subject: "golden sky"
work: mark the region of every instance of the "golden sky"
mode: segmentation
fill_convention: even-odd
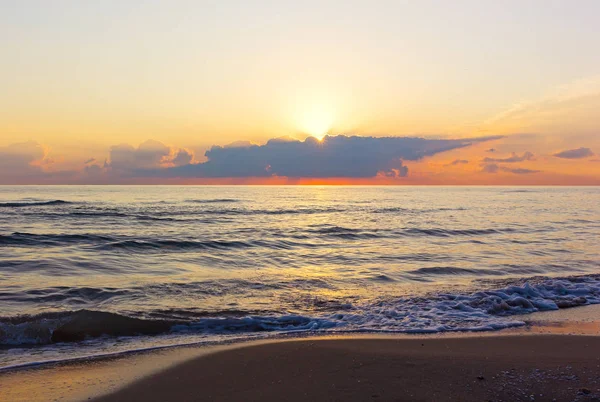
[[[597,24],[600,2],[583,0],[576,2],[547,0],[517,1],[301,1],[31,1],[0,3],[0,158],[0,183],[81,183],[166,182],[223,183],[227,182],[433,184],[600,184],[600,37]],[[250,143],[262,145],[273,138],[290,136],[302,141],[311,135],[320,139],[326,134],[371,137],[422,137],[426,139],[461,139],[500,135],[504,137],[407,159],[406,153],[397,153],[409,173],[400,175],[357,173],[357,177],[282,177],[280,172],[294,172],[281,166],[269,167],[274,154],[262,155],[266,175],[230,178],[222,176],[228,169],[178,178],[179,166],[209,162],[205,152],[215,145]],[[339,156],[326,140],[320,148]]]

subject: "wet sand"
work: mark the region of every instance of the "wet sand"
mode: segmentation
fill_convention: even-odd
[[[334,401],[385,401],[400,400],[411,401],[470,400],[474,401],[561,400],[567,401],[600,397],[600,337],[557,335],[525,335],[466,338],[414,339],[326,339],[293,341],[261,344],[227,350],[196,358],[141,380],[113,394],[100,398],[95,401],[165,401],[169,400],[256,401],[304,401],[311,400]]]
[[[600,374],[600,324],[594,320],[600,308],[574,309],[583,321],[567,321],[563,316],[533,315],[536,325],[514,330],[477,334],[454,334],[431,336],[378,336],[368,335],[272,340],[208,347],[183,347],[80,362],[49,365],[0,373],[0,401],[79,400],[112,401],[205,401],[304,401],[308,400],[343,401],[438,401],[442,400],[505,401],[547,401],[600,400]]]

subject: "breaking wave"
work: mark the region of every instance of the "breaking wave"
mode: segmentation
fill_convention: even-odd
[[[418,297],[383,300],[367,304],[331,304],[320,313],[309,315],[269,312],[265,315],[257,315],[247,311],[195,312],[161,311],[153,315],[162,318],[140,318],[113,312],[82,310],[0,318],[0,345],[47,344],[61,342],[76,342],[100,336],[118,337],[125,336],[198,333],[215,335],[232,334],[304,332],[308,333],[328,331],[347,332],[376,332],[429,333],[455,331],[485,331],[524,325],[520,315],[540,311],[546,311],[600,303],[600,275],[585,276],[551,279],[537,278],[495,289],[462,294],[441,294]]]

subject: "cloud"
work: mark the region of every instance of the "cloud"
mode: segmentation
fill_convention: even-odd
[[[554,154],[553,156],[560,158],[571,159],[579,159],[594,156],[594,152],[590,148],[580,147],[580,148],[562,151]]]
[[[5,184],[23,184],[54,183],[58,182],[65,183],[70,182],[78,173],[73,170],[55,170],[55,160],[48,155],[48,147],[34,141],[28,141],[9,145],[4,147],[0,147],[0,183]]]
[[[595,136],[600,126],[599,121],[596,117],[597,111],[600,106],[600,75],[579,79],[555,88],[544,96],[527,101],[523,101],[513,105],[486,122],[483,126],[489,126],[504,132],[514,132],[524,129],[547,133],[554,133],[563,136],[572,136],[572,134],[564,134],[566,130],[573,134],[580,133]]]
[[[84,167],[83,173],[87,176],[96,178],[101,176],[105,173],[105,169],[101,166],[97,164],[92,164]]]
[[[246,148],[251,146],[256,145],[250,141],[245,141],[239,140],[241,141],[236,141],[227,145],[223,146],[226,148]]]
[[[495,163],[491,163],[489,164],[485,164],[482,169],[482,172],[494,174],[500,171],[521,175],[526,174],[531,174],[540,172],[540,170],[536,170],[521,168],[510,168],[499,165]]]
[[[492,164],[487,164],[483,166],[482,171],[486,173],[496,173],[498,172],[500,168],[499,165],[498,165],[494,163],[490,163]]]
[[[502,167],[501,169],[504,171],[516,174],[530,174],[542,172],[539,170],[528,169],[522,168],[512,168]]]
[[[287,137],[273,139],[262,145],[243,144],[227,147],[215,146],[206,152],[207,161],[203,163],[190,164],[161,169],[137,169],[136,174],[146,177],[150,176],[187,178],[191,177],[214,178],[268,177],[279,176],[294,178],[365,178],[381,176],[392,177],[402,177],[408,175],[408,168],[404,165],[404,161],[415,161],[442,152],[468,146],[473,143],[497,138],[499,137],[485,137],[473,139],[430,139],[407,137],[364,137],[339,135],[325,137],[320,141],[313,137],[300,141]]]
[[[160,167],[164,159],[171,154],[171,149],[162,143],[153,140],[149,140],[139,145],[138,149],[128,144],[122,144],[111,147],[109,154],[110,161],[109,166],[113,169],[122,170],[147,169]]]
[[[47,153],[46,149],[40,144],[36,142],[30,141],[27,142],[12,144],[5,147],[0,147],[0,171],[8,173],[12,176],[22,176],[42,172],[41,166],[48,164]]]
[[[385,171],[379,171],[376,176],[379,177],[386,177],[391,178],[406,177],[408,174],[408,167],[404,166],[403,167],[401,161],[396,167]]]
[[[175,166],[183,166],[192,163],[194,156],[192,152],[188,150],[184,149],[179,149],[171,160],[171,163]]]
[[[467,164],[470,162],[467,160],[461,159],[457,159],[446,165],[447,166],[455,166],[461,164]]]
[[[108,159],[100,164],[96,158],[90,158],[85,161],[83,169],[77,173],[79,182],[102,183],[120,183],[125,182],[137,176],[135,173],[141,170],[164,169],[172,167],[184,166],[193,163],[194,159],[194,152],[181,148],[172,148],[160,142],[152,140],[147,140],[137,147],[124,143],[110,147]]]
[[[493,158],[487,157],[482,160],[486,163],[496,163],[494,162],[503,163],[513,163],[518,162],[529,161],[534,159],[534,154],[530,152],[527,151],[521,156],[513,152],[510,157],[504,158]]]
[[[191,151],[184,149],[173,149],[160,142],[152,140],[148,140],[140,145],[136,148],[128,144],[122,144],[110,147],[109,160],[105,167],[117,172],[132,172],[141,170],[184,166],[192,163],[194,156]]]

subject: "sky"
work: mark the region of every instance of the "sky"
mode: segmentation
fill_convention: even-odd
[[[554,0],[358,1],[225,1],[0,0],[0,184],[481,184],[600,185],[600,53],[599,2],[595,0],[561,1]]]

